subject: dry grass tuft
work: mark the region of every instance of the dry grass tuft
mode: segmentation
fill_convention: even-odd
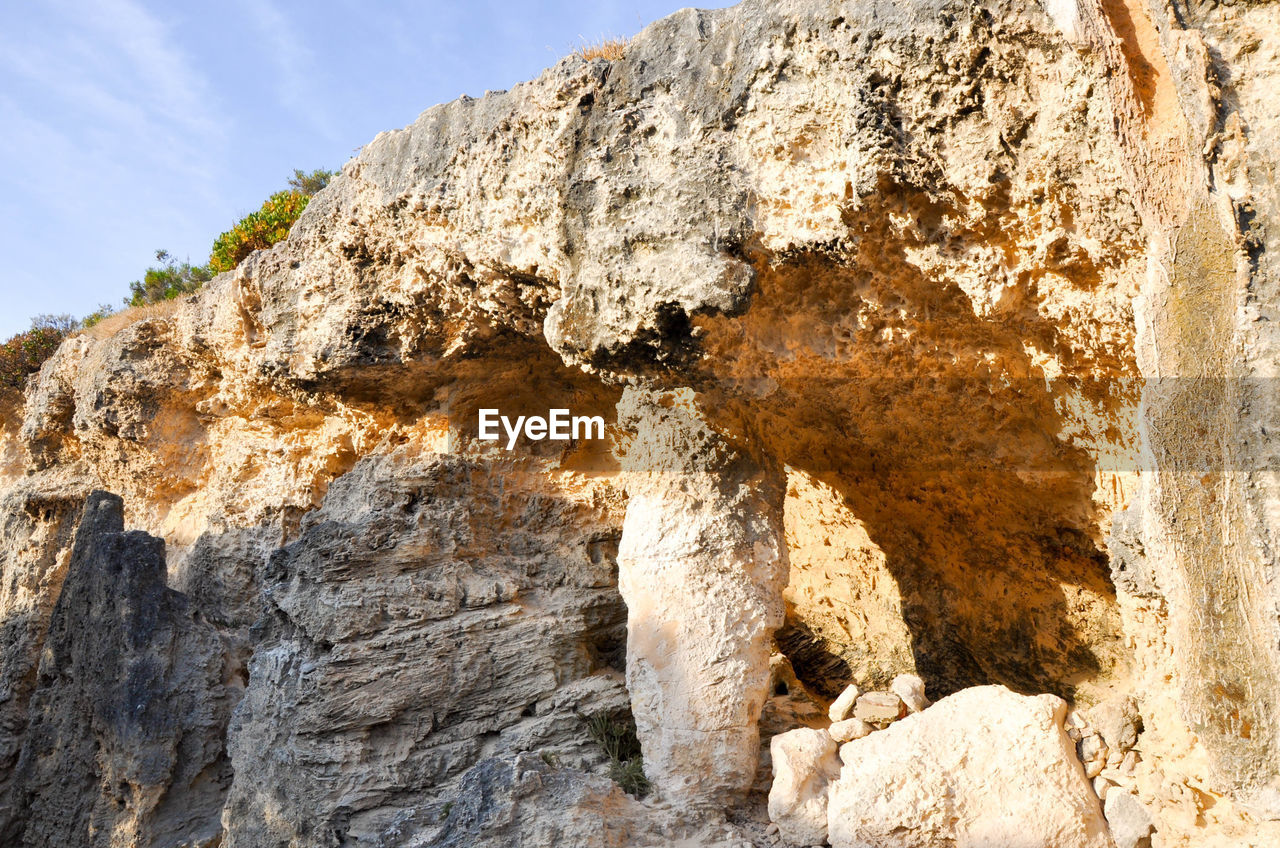
[[[103,340],[111,337],[124,328],[140,321],[167,318],[173,315],[177,310],[181,299],[175,298],[146,305],[128,308],[110,315],[82,332],[97,340]]]
[[[588,44],[584,43],[575,50],[573,54],[586,61],[601,58],[611,61],[622,59],[628,39],[618,38],[611,38]]]

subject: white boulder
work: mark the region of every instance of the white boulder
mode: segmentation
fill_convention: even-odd
[[[774,777],[768,800],[769,817],[778,827],[782,839],[793,845],[821,845],[827,841],[828,784],[839,774],[840,766],[836,743],[826,731],[807,728],[799,728],[773,737],[770,746]]]
[[[928,706],[929,702],[925,694],[925,684],[921,678],[912,674],[899,674],[892,680],[889,690],[898,696],[912,713],[920,712]]]
[[[845,719],[850,715],[861,692],[856,684],[849,684],[832,703],[829,708],[828,715],[832,722],[839,722]]]
[[[1117,848],[1150,848],[1153,826],[1150,814],[1132,792],[1115,789],[1107,792],[1104,807],[1105,815]]]
[[[1062,728],[1067,704],[1053,695],[1020,696],[999,685],[965,689],[882,730],[840,747],[841,774],[831,785],[828,811],[829,841],[833,848],[928,848],[944,844],[956,848],[1113,848],[1100,805],[1076,758],[1073,743]]]
[[[839,743],[847,742],[862,738],[870,734],[876,728],[859,718],[850,718],[842,721],[837,721],[830,725],[828,731],[833,740]]]

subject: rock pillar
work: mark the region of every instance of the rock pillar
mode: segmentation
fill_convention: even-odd
[[[768,472],[705,425],[686,391],[660,393],[628,388],[619,404],[619,419],[637,434],[625,460],[629,497],[619,554],[619,586],[628,608],[627,681],[648,777],[663,798],[685,802],[715,802],[750,788],[759,758],[758,718],[767,694],[772,636],[783,620],[787,565],[782,513],[784,490],[781,474]]]

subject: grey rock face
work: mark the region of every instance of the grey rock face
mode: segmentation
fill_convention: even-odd
[[[75,485],[42,487],[38,485],[14,487],[0,503],[0,609],[4,612],[0,620],[0,802],[8,797],[27,725],[29,700],[35,687],[42,645],[65,574],[85,492]],[[7,806],[0,803],[0,832],[10,817]]]
[[[344,839],[379,842],[378,833],[433,803],[436,810],[458,791],[457,780],[483,757],[537,749],[565,766],[591,767],[603,758],[586,733],[585,715],[627,706],[621,675],[625,619],[608,540],[617,536],[605,512],[558,493],[533,474],[519,487],[519,460],[497,463],[400,451],[363,460],[330,488],[322,508],[306,518],[298,541],[276,553],[266,571],[264,590],[271,611],[255,629],[248,687],[231,731],[231,753],[237,776],[228,804],[228,846],[253,846],[293,840],[306,844],[340,844]]]
[[[639,840],[632,821],[637,818],[637,805],[606,778],[550,766],[533,754],[518,754],[513,757],[488,759],[477,764],[463,776],[455,802],[445,811],[443,826],[429,843],[436,848],[505,848],[516,845],[531,848],[626,848],[649,840]]]
[[[1107,546],[1111,554],[1110,565],[1112,579],[1118,588],[1134,596],[1155,599],[1162,597],[1152,572],[1152,566],[1143,547],[1140,504],[1135,501],[1130,507],[1119,512],[1114,516]]]
[[[96,491],[86,501],[69,567],[46,636],[23,745],[10,790],[3,841],[28,848],[120,845],[125,832],[134,844],[155,845],[202,842],[217,837],[225,792],[231,777],[223,742],[230,705],[223,679],[223,647],[218,636],[181,595],[165,586],[164,542],[140,532],[124,532],[121,499]]]

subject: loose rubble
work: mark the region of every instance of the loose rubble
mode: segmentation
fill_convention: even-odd
[[[829,735],[837,742],[846,742],[864,737],[875,730],[872,725],[858,718],[851,718],[835,722],[828,728]]]
[[[848,718],[852,711],[856,702],[861,694],[859,687],[855,684],[849,684],[831,704],[828,714],[832,722],[838,722]]]
[[[894,678],[890,686],[890,691],[897,695],[912,713],[920,712],[928,706],[929,702],[925,694],[925,686],[923,681],[920,677],[910,674],[900,674]]]

